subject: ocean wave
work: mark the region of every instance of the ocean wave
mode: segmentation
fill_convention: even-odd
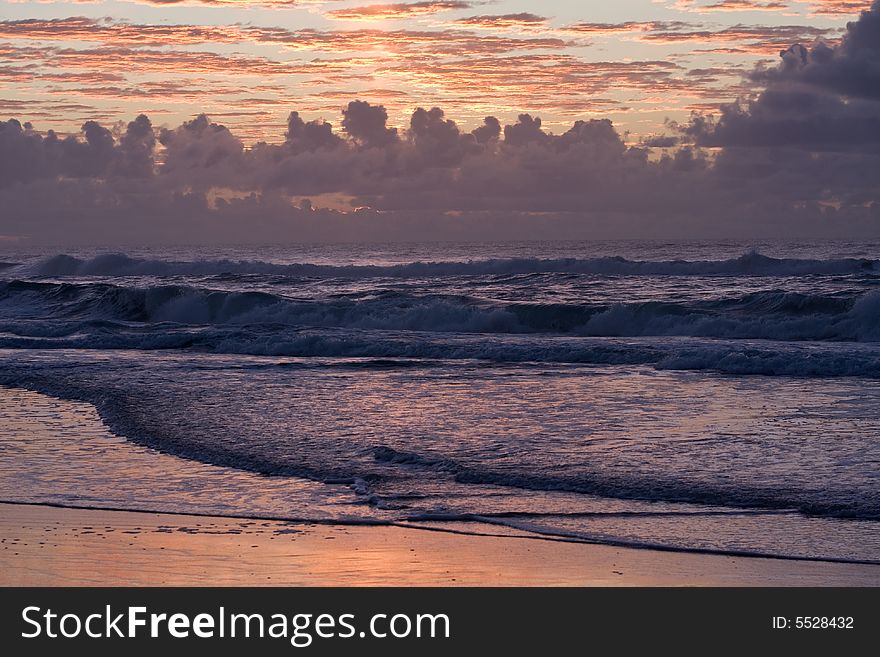
[[[880,342],[880,289],[856,295],[811,294],[773,290],[706,300],[617,303],[546,303],[500,302],[454,294],[411,294],[404,292],[380,291],[360,298],[342,297],[303,300],[261,291],[247,292],[216,290],[183,285],[127,287],[109,283],[59,283],[16,280],[0,284],[0,307],[6,320],[6,330],[26,336],[42,336],[46,330],[57,332],[56,324],[73,325],[77,322],[132,323],[157,326],[168,324],[191,326],[309,327],[407,331],[503,334],[552,334],[597,337],[679,336],[739,339],[802,340]],[[10,329],[10,320],[17,320],[17,329]]]
[[[463,461],[432,449],[404,448],[375,443],[361,459],[359,446],[347,443],[341,453],[331,446],[311,459],[308,449],[291,460],[289,450],[247,448],[248,441],[236,431],[234,440],[221,430],[209,440],[201,439],[172,421],[143,412],[138,392],[119,387],[111,380],[104,379],[98,370],[83,380],[75,376],[58,376],[57,367],[28,361],[17,363],[13,360],[0,370],[0,385],[30,389],[61,398],[93,403],[110,430],[139,444],[174,455],[220,466],[277,476],[296,476],[326,483],[349,485],[372,504],[382,507],[384,490],[392,484],[391,493],[409,489],[407,481],[451,481],[466,487],[494,486],[527,491],[569,493],[610,499],[695,505],[704,508],[782,511],[822,517],[880,520],[880,497],[875,494],[855,494],[835,488],[805,490],[784,482],[693,478],[662,471],[627,474],[586,465],[576,468],[532,468],[466,457]]]
[[[862,258],[818,259],[775,258],[752,251],[739,257],[725,260],[688,261],[684,260],[650,261],[631,260],[620,256],[551,259],[525,258],[430,262],[416,262],[388,265],[336,265],[305,263],[286,264],[260,261],[222,260],[177,261],[137,258],[122,254],[107,254],[88,259],[83,259],[63,254],[19,267],[19,275],[51,277],[94,276],[118,277],[129,276],[206,276],[259,274],[314,278],[343,278],[388,277],[396,278],[526,274],[535,273],[564,273],[620,276],[757,276],[780,277],[813,275],[880,274],[880,260]]]
[[[751,489],[746,486],[713,488],[709,485],[686,484],[673,480],[615,480],[591,474],[576,476],[561,476],[504,471],[462,465],[449,458],[397,450],[387,446],[376,446],[373,451],[374,458],[379,462],[424,469],[437,473],[450,474],[458,483],[492,485],[539,491],[556,491],[590,495],[607,498],[683,503],[732,508],[796,511],[806,515],[855,518],[875,520],[880,518],[880,507],[875,499],[856,500],[822,499],[806,499],[801,492],[793,492],[783,487],[778,490]]]
[[[0,349],[187,350],[206,353],[299,358],[353,359],[337,366],[365,367],[361,359],[372,359],[389,368],[407,360],[407,366],[421,366],[416,361],[560,364],[611,366],[645,366],[662,370],[707,371],[735,375],[880,378],[880,350],[874,344],[701,339],[697,338],[606,338],[414,333],[339,329],[312,329],[277,327],[129,327],[103,322],[30,330],[41,335],[16,334],[8,329],[16,327],[0,323]]]
[[[217,397],[204,394],[230,375],[226,367],[247,367],[248,361],[272,367],[265,359],[217,358],[218,373],[213,378],[203,357],[159,357],[171,369],[144,378],[142,369],[152,369],[142,357],[102,355],[40,354],[1,354],[0,383],[94,404],[110,430],[133,441],[172,454],[208,463],[279,476],[293,476],[351,486],[360,501],[401,522],[483,523],[499,525],[545,536],[669,549],[718,548],[746,550],[771,545],[770,555],[788,555],[785,525],[775,531],[782,541],[701,541],[696,534],[680,535],[660,517],[659,532],[641,533],[639,518],[652,513],[668,517],[671,504],[690,526],[687,516],[770,513],[773,517],[802,518],[808,534],[813,525],[856,521],[868,537],[871,523],[880,519],[880,500],[871,487],[870,469],[860,478],[836,478],[850,468],[839,464],[827,472],[820,463],[815,473],[832,472],[832,484],[814,487],[803,477],[777,479],[772,464],[766,468],[749,458],[739,461],[724,446],[707,453],[701,440],[693,454],[719,454],[717,471],[674,467],[675,459],[667,461],[669,451],[686,442],[657,443],[658,468],[620,468],[600,450],[592,457],[563,462],[564,450],[553,453],[553,434],[547,435],[549,453],[536,459],[499,458],[490,441],[482,441],[489,449],[451,448],[445,439],[424,441],[391,431],[365,432],[362,440],[327,436],[327,441],[309,438],[308,414],[300,415],[292,395],[277,406],[290,406],[297,431],[272,431],[259,413],[249,420],[236,412],[236,405],[216,404]],[[877,551],[838,552],[812,543],[794,553],[806,557],[864,558]],[[618,515],[634,522],[637,530],[592,521]],[[264,381],[275,396],[278,383],[289,376],[280,371]],[[233,381],[228,390],[249,401],[248,392]],[[234,422],[202,422],[216,414],[233,416]],[[593,499],[624,500],[626,505],[594,505]],[[761,449],[761,445],[745,439],[743,448],[749,452]],[[789,448],[800,455],[804,441],[792,440]],[[618,464],[631,461],[626,453],[616,459]],[[190,426],[180,422],[181,417],[194,417]],[[273,439],[274,434],[290,435],[290,439]],[[585,495],[583,505],[569,502]],[[357,516],[356,505],[344,513]],[[815,436],[820,443],[827,443],[821,433]],[[310,390],[309,381],[297,383]],[[772,440],[763,446],[773,450]],[[193,392],[181,396],[182,388]]]

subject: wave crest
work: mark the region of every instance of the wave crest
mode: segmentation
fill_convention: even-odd
[[[348,297],[305,300],[259,291],[227,291],[180,285],[125,287],[108,283],[63,283],[16,281],[0,284],[0,306],[7,320],[18,319],[20,328],[27,333],[26,322],[37,323],[42,332],[55,321],[132,322],[155,325],[168,323],[192,326],[288,326],[438,332],[509,334],[552,334],[604,337],[679,336],[737,339],[814,340],[873,342],[880,340],[880,291],[874,290],[857,297],[799,293],[775,290],[711,300],[659,301],[628,303],[550,303],[492,302],[462,295],[385,292],[359,298]]]
[[[872,273],[880,273],[880,260],[860,258],[814,259],[773,258],[752,250],[736,258],[721,260],[692,261],[682,260],[652,261],[630,260],[619,256],[551,259],[530,258],[496,259],[472,261],[416,262],[391,265],[333,265],[302,263],[285,264],[259,261],[223,260],[177,261],[135,258],[124,254],[104,254],[87,260],[62,254],[34,264],[23,266],[22,272],[34,276],[58,277],[81,276],[214,276],[234,274],[254,274],[322,278],[392,277],[396,278],[474,275],[501,275],[543,273],[565,273],[603,275],[655,276],[791,276]]]

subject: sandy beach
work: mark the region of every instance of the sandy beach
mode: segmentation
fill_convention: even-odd
[[[209,585],[416,586],[522,585],[609,586],[880,586],[880,566],[664,552],[506,536],[474,536],[393,526],[314,525],[257,520],[58,508],[39,505],[0,504],[0,585]]]

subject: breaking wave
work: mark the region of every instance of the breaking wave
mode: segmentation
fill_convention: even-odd
[[[403,292],[382,291],[363,297],[338,297],[304,300],[263,292],[236,292],[181,285],[127,287],[106,283],[66,283],[15,281],[0,284],[0,307],[6,320],[0,323],[0,329],[24,336],[44,336],[48,330],[63,336],[66,327],[114,323],[206,327],[311,327],[374,330],[506,334],[551,334],[596,337],[676,336],[745,339],[880,342],[880,291],[874,290],[858,295],[829,295],[773,290],[708,300],[619,303],[560,303],[492,302],[462,295],[416,295]]]
[[[219,327],[170,327],[142,329],[97,322],[45,328],[40,336],[17,335],[8,331],[0,334],[0,348],[15,349],[191,350],[210,353],[299,358],[366,359],[345,365],[352,367],[378,366],[391,367],[409,366],[411,361],[485,361],[493,363],[527,363],[601,365],[638,365],[670,370],[710,371],[738,375],[880,378],[880,350],[872,345],[810,342],[798,343],[681,338],[606,338],[412,333],[334,329]],[[417,366],[428,366],[431,362],[418,362]]]
[[[176,261],[134,258],[124,254],[105,254],[86,260],[67,255],[58,255],[34,264],[22,265],[19,269],[24,275],[52,277],[85,276],[213,276],[228,274],[254,274],[325,278],[394,277],[398,278],[476,275],[501,275],[543,273],[568,273],[602,275],[655,276],[767,276],[778,277],[816,275],[880,273],[880,260],[860,258],[816,259],[774,258],[752,251],[734,259],[698,261],[675,260],[659,261],[631,260],[618,256],[581,259],[575,258],[544,259],[534,258],[496,259],[473,261],[418,262],[389,265],[332,265],[303,263],[285,264],[257,261],[218,260]]]
[[[748,509],[781,510],[794,510],[809,515],[874,519],[880,519],[880,507],[875,499],[855,500],[805,499],[802,493],[793,494],[782,487],[778,491],[753,489],[743,486],[734,491],[727,487],[715,489],[709,486],[685,485],[676,481],[644,480],[622,480],[590,474],[566,477],[469,467],[447,458],[397,450],[387,446],[374,447],[373,454],[376,461],[451,475],[456,481],[466,484],[485,484],[541,491],[562,491],[611,498],[650,501],[676,502]]]

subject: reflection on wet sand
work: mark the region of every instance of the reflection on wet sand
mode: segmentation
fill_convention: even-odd
[[[808,562],[651,551],[515,537],[469,536],[398,527],[317,525],[141,513],[52,508],[44,506],[0,504],[0,584],[5,585],[558,585],[601,586],[630,585],[880,585],[880,566]]]

